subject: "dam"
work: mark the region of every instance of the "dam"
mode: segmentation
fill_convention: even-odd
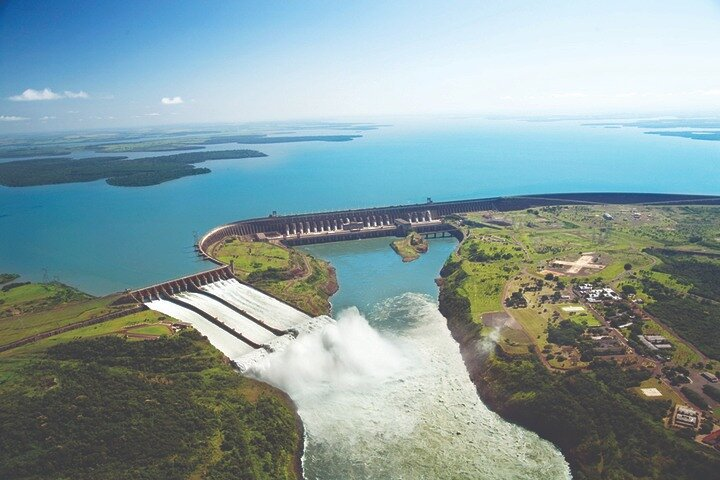
[[[285,343],[296,337],[300,329],[305,329],[312,319],[309,315],[275,298],[237,280],[229,265],[129,292],[130,297],[148,308],[191,325],[204,335],[229,358],[236,359],[260,350],[271,352],[277,345]]]
[[[410,229],[424,235],[460,235],[456,228],[443,220],[447,216],[483,211],[495,211],[500,212],[550,206],[565,205],[629,204],[646,205],[682,205],[687,204],[720,205],[720,197],[709,195],[662,194],[649,193],[567,193],[500,197],[453,201],[435,202],[429,197],[425,203],[350,210],[289,215],[279,215],[275,212],[266,217],[238,221],[216,227],[197,240],[196,249],[201,257],[219,264],[212,254],[212,247],[227,237],[242,237],[250,240],[276,241],[288,246],[298,246],[366,238],[403,235]]]
[[[307,245],[357,239],[404,235],[411,230],[431,237],[454,236],[461,240],[462,234],[455,225],[446,221],[447,216],[480,211],[506,211],[545,206],[574,204],[585,205],[608,203],[644,204],[649,205],[719,204],[720,196],[620,193],[587,193],[583,194],[560,194],[501,197],[436,203],[429,198],[422,204],[280,216],[275,213],[266,218],[244,220],[220,226],[210,231],[197,241],[196,249],[202,257],[221,266],[213,269],[128,292],[134,302],[194,326],[231,359],[238,359],[254,352],[271,352],[298,336],[300,331],[309,331],[324,320],[314,322],[311,316],[275,297],[262,292],[235,278],[233,265],[225,265],[212,256],[213,247],[228,237],[239,237],[253,241],[271,241],[290,246]]]

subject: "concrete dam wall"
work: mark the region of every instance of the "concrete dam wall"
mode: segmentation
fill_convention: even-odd
[[[640,193],[579,193],[575,194],[555,194],[502,197],[441,202],[395,206],[280,216],[275,214],[268,217],[243,220],[216,227],[199,239],[196,246],[201,256],[218,263],[210,254],[210,247],[228,236],[245,236],[260,240],[271,239],[279,241],[289,246],[364,238],[399,235],[407,228],[412,228],[420,233],[452,231],[452,227],[442,222],[443,216],[480,211],[509,211],[538,207],[573,204],[579,205],[616,204],[672,205],[694,204],[705,205],[720,205],[720,196]]]

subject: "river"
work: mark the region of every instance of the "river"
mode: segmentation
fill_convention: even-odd
[[[434,282],[444,261],[456,244],[454,239],[430,240],[430,251],[414,262],[405,264],[390,248],[388,239],[374,239],[306,247],[307,252],[331,262],[336,268],[341,290],[332,299],[336,322],[301,336],[283,350],[267,357],[250,369],[253,374],[287,391],[296,403],[306,429],[305,474],[311,480],[364,479],[564,479],[570,477],[567,464],[554,446],[530,432],[502,420],[480,401],[463,363],[457,343],[453,339],[436,304],[437,288]]]

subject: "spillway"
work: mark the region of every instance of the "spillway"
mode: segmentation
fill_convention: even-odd
[[[201,293],[191,292],[184,292],[176,296],[178,299],[191,304],[214,317],[237,332],[242,334],[253,342],[263,346],[268,343],[276,337],[271,331],[259,325],[248,318],[212,298]]]
[[[306,323],[311,317],[300,311],[278,300],[241,283],[234,279],[229,279],[210,283],[200,288],[205,291],[213,294],[242,310],[259,319],[273,328],[284,330],[291,329],[302,323]]]
[[[306,332],[327,321],[320,318],[313,318],[289,305],[234,279],[228,267],[216,269],[177,279],[130,292],[131,296],[143,302],[151,309],[192,325],[209,339],[211,343],[241,366],[245,364],[246,360],[261,358],[267,353],[283,347],[294,339],[299,332]]]
[[[231,334],[210,322],[197,313],[191,310],[167,300],[161,299],[157,299],[146,303],[149,308],[156,311],[192,325],[202,334],[206,336],[211,343],[225,355],[230,358],[237,358],[255,351],[252,347],[236,338]]]

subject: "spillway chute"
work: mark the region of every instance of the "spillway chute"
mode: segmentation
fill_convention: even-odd
[[[200,274],[204,282],[198,282],[190,276],[186,281],[173,281],[151,287],[153,292],[157,291],[158,295],[149,295],[146,288],[136,292],[148,308],[190,324],[206,337],[217,348],[234,361],[241,369],[268,354],[283,348],[301,333],[327,323],[329,317],[312,317],[279,300],[233,278],[227,278],[226,270],[222,268],[217,276],[207,272]],[[171,289],[165,286],[172,285]]]

